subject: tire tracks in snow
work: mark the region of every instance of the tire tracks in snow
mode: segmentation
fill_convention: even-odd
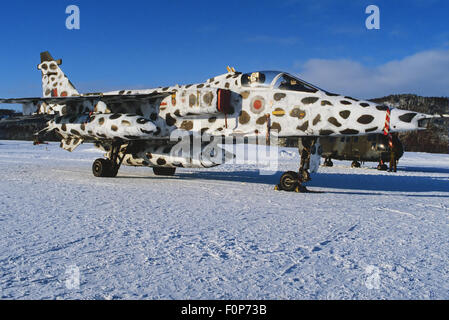
[[[384,207],[377,207],[376,210],[379,211],[388,211],[394,213],[396,213],[402,215],[411,217],[416,219],[417,217],[411,213],[398,210],[388,208]]]

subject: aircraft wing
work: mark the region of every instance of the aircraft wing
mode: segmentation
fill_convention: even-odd
[[[155,92],[147,94],[134,94],[112,95],[105,95],[99,94],[85,95],[65,97],[50,97],[44,98],[40,97],[32,98],[28,98],[0,99],[0,104],[36,104],[40,103],[64,105],[67,104],[75,104],[82,103],[86,101],[101,101],[107,104],[110,103],[135,102],[141,102],[150,101],[156,99],[161,99],[166,97],[172,94],[173,92]]]

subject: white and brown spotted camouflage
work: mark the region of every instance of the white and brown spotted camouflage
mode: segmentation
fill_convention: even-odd
[[[194,161],[172,156],[170,138],[171,134],[180,130],[213,136],[264,137],[269,130],[281,137],[364,135],[382,133],[385,127],[387,106],[326,92],[287,73],[274,71],[265,71],[242,74],[234,71],[212,78],[203,83],[142,90],[124,90],[81,96],[59,67],[61,61],[55,61],[49,53],[43,53],[38,67],[42,72],[43,92],[45,97],[62,97],[66,103],[50,104],[39,102],[35,108],[42,112],[59,115],[48,124],[48,130],[54,130],[62,136],[62,148],[72,151],[83,141],[93,141],[97,147],[109,152],[112,141],[119,139],[126,144],[133,143],[141,147],[124,158],[124,164],[139,166],[194,167],[212,166],[218,164]],[[427,116],[393,108],[390,123],[392,132],[421,129],[420,120]]]

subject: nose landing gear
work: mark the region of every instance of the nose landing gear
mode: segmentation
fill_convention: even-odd
[[[289,172],[286,172],[281,176],[279,184],[275,186],[275,190],[279,191],[298,192],[298,193],[303,192],[308,192],[307,188],[306,187],[302,185],[301,175],[299,173],[291,171],[287,171]]]
[[[310,161],[313,148],[317,140],[316,138],[302,138],[301,143],[303,148],[300,151],[301,159],[299,171],[297,172],[290,171],[286,172],[281,176],[279,184],[275,186],[275,190],[281,191],[296,192],[310,192],[303,184],[303,183],[311,180],[310,174],[308,170],[310,166]]]

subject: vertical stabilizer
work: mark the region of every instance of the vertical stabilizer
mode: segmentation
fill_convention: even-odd
[[[42,71],[42,77],[43,97],[59,97],[74,96],[79,95],[78,91],[76,90],[74,86],[67,77],[62,71],[59,66],[62,64],[62,59],[55,61],[49,52],[43,52],[40,54],[41,62],[38,66],[38,69]]]

